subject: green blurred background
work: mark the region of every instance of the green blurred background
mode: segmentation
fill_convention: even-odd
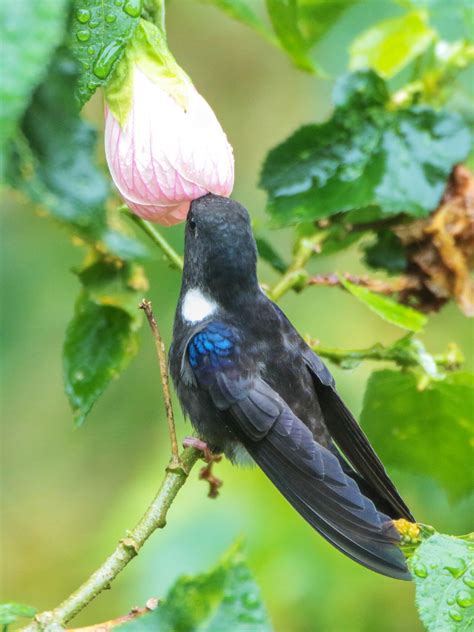
[[[64,334],[79,287],[71,269],[80,263],[83,253],[53,221],[43,218],[17,194],[8,193],[2,209],[2,544],[2,600],[29,603],[42,610],[55,606],[87,577],[136,521],[158,487],[169,453],[157,364],[149,332],[143,327],[141,351],[126,372],[106,390],[82,429],[75,429],[63,389],[61,351]],[[422,629],[414,605],[414,586],[377,576],[345,558],[313,532],[257,470],[233,468],[227,463],[218,466],[218,475],[226,481],[218,501],[206,498],[206,486],[198,480],[196,468],[170,511],[167,529],[154,535],[138,558],[74,623],[76,627],[118,616],[153,596],[162,596],[178,575],[207,569],[237,537],[243,534],[248,557],[277,632],[390,632]],[[208,6],[184,0],[171,3],[167,18],[170,46],[179,61],[214,108],[234,147],[236,160],[236,184],[233,196],[248,207],[256,223],[288,255],[291,249],[291,231],[271,231],[265,228],[265,196],[256,187],[260,166],[268,150],[303,123],[323,120],[329,112],[332,81],[317,79],[293,69],[286,57],[254,34]],[[351,348],[392,341],[401,334],[347,295],[335,289],[313,288],[300,295],[286,294],[281,305],[299,330],[321,340],[324,345]],[[472,527],[472,497],[453,507],[435,483],[396,471],[390,471],[417,518],[449,533],[464,533]],[[334,76],[347,66],[347,46],[354,36],[374,21],[397,14],[396,6],[372,0],[350,10],[319,45],[317,59]],[[452,304],[430,320],[423,339],[430,351],[442,351],[451,340],[457,342],[467,355],[467,367],[472,368],[471,324]],[[151,284],[150,293],[166,342],[170,341],[173,313],[179,289],[179,277],[156,254],[146,265]],[[355,413],[359,412],[366,379],[374,367],[367,363],[352,371],[333,370],[342,394]],[[363,270],[356,250],[312,262],[314,272]],[[102,103],[99,95],[86,108],[86,116],[102,128]],[[448,2],[445,11],[438,11],[434,21],[447,38],[452,27]],[[182,226],[165,232],[177,248],[182,250]],[[260,280],[271,283],[276,278],[266,265],[261,265]],[[189,432],[176,405],[180,438]],[[430,450],[430,438],[427,432],[425,449]]]

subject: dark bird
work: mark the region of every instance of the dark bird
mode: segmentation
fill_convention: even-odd
[[[339,550],[366,567],[393,578],[410,579],[403,555],[398,547],[399,537],[391,519],[402,518],[414,520],[364,433],[336,392],[334,379],[322,361],[307,345],[280,309],[261,291],[256,274],[256,247],[246,209],[236,201],[209,194],[193,202],[187,217],[183,281],[175,318],[170,364],[172,376],[182,406],[198,434],[213,453],[223,452],[234,463],[250,457],[306,521]]]

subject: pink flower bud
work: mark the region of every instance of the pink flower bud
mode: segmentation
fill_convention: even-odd
[[[173,94],[167,81],[158,76],[155,81],[148,71],[146,75],[139,66],[135,65],[132,71],[132,95],[131,107],[122,125],[110,108],[106,105],[105,136],[105,148],[108,165],[115,184],[124,200],[131,210],[141,217],[167,226],[182,222],[186,217],[191,201],[209,192],[227,197],[232,192],[234,177],[234,163],[232,149],[212,109],[183,73],[179,79],[179,93]]]

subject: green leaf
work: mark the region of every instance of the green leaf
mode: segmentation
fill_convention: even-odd
[[[296,66],[303,70],[310,72],[322,72],[310,54],[311,49],[321,37],[323,37],[345,11],[357,2],[357,0],[333,0],[329,3],[325,0],[266,0],[267,9],[275,32],[281,44]]]
[[[121,59],[127,44],[139,22],[142,9],[142,0],[122,0],[118,2],[98,0],[74,0],[73,13],[71,23],[69,46],[74,56],[78,60],[81,71],[76,91],[76,96],[81,106],[88,101],[98,87],[102,86],[111,76],[117,62]]]
[[[427,317],[421,313],[410,307],[398,304],[393,300],[385,296],[375,293],[364,287],[359,286],[340,276],[340,282],[349,292],[382,318],[390,323],[410,331],[419,331],[424,327],[427,321]]]
[[[195,576],[185,576],[178,579],[163,602],[152,612],[119,627],[123,632],[196,632],[271,632],[272,628],[261,599],[260,592],[239,550],[231,550],[211,571]]]
[[[76,65],[67,51],[60,50],[52,65],[47,79],[37,90],[22,122],[22,134],[12,146],[7,175],[9,182],[57,219],[65,223],[85,240],[94,242],[101,241],[108,251],[124,259],[131,260],[146,258],[147,250],[134,238],[107,226],[106,204],[110,188],[109,181],[96,165],[96,148],[97,134],[93,127],[81,118],[73,95],[77,79]]]
[[[390,273],[400,273],[405,271],[407,266],[407,262],[405,250],[399,237],[389,230],[382,230],[376,234],[375,241],[364,247],[365,259],[366,264],[372,268],[385,270]]]
[[[263,167],[260,184],[269,194],[268,210],[277,224],[284,225],[328,217],[340,212],[364,210],[370,207],[379,208],[379,217],[404,213],[424,218],[437,207],[453,166],[467,157],[471,143],[470,133],[462,118],[454,114],[423,107],[413,107],[392,111],[387,107],[389,96],[385,82],[372,71],[355,73],[341,78],[334,88],[335,111],[331,119],[322,124],[304,126],[268,154]]]
[[[206,4],[212,4],[224,12],[232,18],[251,28],[265,39],[277,45],[277,41],[273,34],[254,9],[252,0],[200,0]]]
[[[361,417],[361,424],[386,465],[429,477],[439,483],[447,492],[452,499],[458,499],[471,493],[474,485],[474,473],[472,467],[472,447],[474,443],[474,425],[472,417],[472,408],[474,396],[474,374],[462,372],[449,373],[444,380],[431,380],[421,391],[416,373],[384,370],[375,372],[370,377],[366,389]]]
[[[62,39],[67,15],[67,0],[24,0],[20,1],[10,0],[3,0],[0,6],[0,39],[2,43],[2,57],[3,73],[0,85],[0,152],[3,151],[5,143],[13,134],[17,122],[27,107],[33,90],[45,76],[51,55]]]
[[[139,298],[147,286],[141,267],[133,264],[124,264],[120,261],[105,259],[100,259],[78,272],[83,288],[76,305],[74,316],[67,329],[63,352],[65,389],[74,414],[76,425],[82,424],[93,405],[111,380],[122,372],[138,349],[138,340],[136,332],[141,322],[141,315],[138,309]]]
[[[410,12],[400,17],[385,20],[368,29],[355,39],[350,48],[350,66],[352,70],[371,68],[377,71],[379,75],[388,78],[395,75],[429,47],[437,33],[428,24],[428,12],[423,10]]]
[[[277,272],[283,273],[288,269],[288,265],[283,259],[280,255],[273,247],[271,243],[266,239],[262,237],[256,236],[255,239],[257,247],[259,257],[271,265]]]
[[[33,607],[18,603],[2,603],[0,606],[0,625],[6,626],[14,622],[20,618],[31,618],[35,616],[37,609]]]
[[[9,178],[15,186],[21,189],[35,202],[42,205],[55,217],[74,226],[83,236],[99,237],[106,227],[105,204],[109,190],[108,181],[95,165],[96,132],[90,125],[81,119],[73,95],[77,77],[75,62],[63,50],[55,59],[47,79],[36,92],[22,124],[25,141],[16,143],[12,161],[17,169]]]
[[[428,632],[468,632],[473,629],[474,621],[474,533],[464,539],[445,535],[437,534],[422,542],[409,562],[409,567],[414,577],[416,588],[416,602],[421,619]]]

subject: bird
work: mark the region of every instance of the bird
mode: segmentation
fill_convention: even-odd
[[[371,570],[396,579],[409,580],[410,574],[399,546],[400,537],[392,521],[401,518],[414,522],[412,515],[361,428],[336,391],[334,379],[322,360],[312,351],[280,308],[266,296],[257,279],[257,251],[247,210],[237,200],[208,194],[191,202],[186,221],[183,277],[175,317],[169,357],[170,373],[182,408],[197,434],[197,446],[206,446],[212,454],[223,454],[234,463],[251,462],[258,466],[305,521],[344,554]]]

